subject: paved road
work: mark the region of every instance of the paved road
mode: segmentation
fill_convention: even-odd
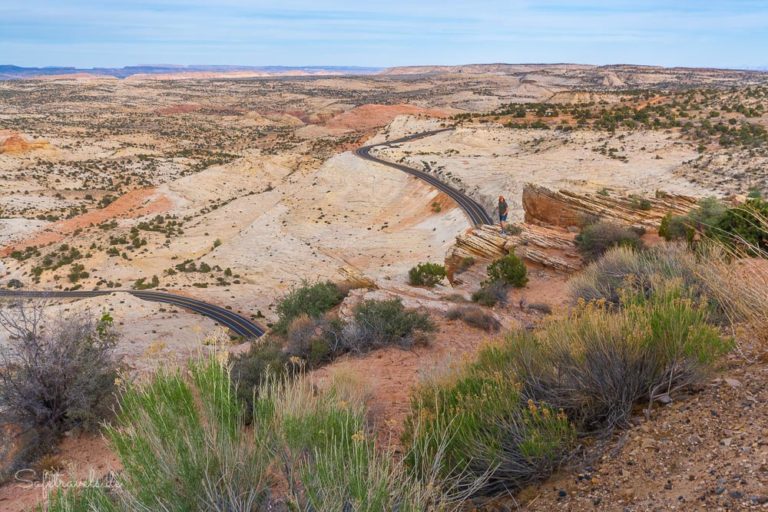
[[[0,290],[0,299],[5,298],[89,298],[118,293],[127,293],[140,299],[155,302],[165,303],[184,308],[207,317],[230,329],[234,333],[245,338],[254,338],[262,336],[265,331],[261,326],[242,316],[227,309],[195,299],[166,292],[154,291],[123,290],[69,291],[34,291]]]
[[[423,180],[443,192],[454,200],[465,213],[473,225],[493,224],[493,221],[482,205],[459,190],[445,183],[436,177],[423,171],[379,158],[370,154],[371,150],[378,147],[387,147],[440,133],[453,128],[442,129],[419,133],[383,143],[360,147],[355,152],[358,157],[394,168]]]

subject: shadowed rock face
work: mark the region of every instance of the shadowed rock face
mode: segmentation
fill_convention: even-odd
[[[522,199],[526,222],[568,228],[580,228],[591,219],[597,218],[622,224],[652,228],[658,228],[662,219],[667,213],[684,214],[696,206],[697,199],[689,196],[659,192],[653,197],[645,197],[583,193],[576,193],[564,190],[555,191],[529,183],[524,189]]]

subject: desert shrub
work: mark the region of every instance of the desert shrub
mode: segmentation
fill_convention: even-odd
[[[433,287],[446,277],[446,270],[443,265],[432,263],[421,263],[409,270],[409,283],[414,286],[422,286]]]
[[[679,282],[656,285],[655,293],[648,298],[641,294],[625,294],[622,308],[612,311],[596,303],[584,305],[568,318],[550,322],[533,334],[517,333],[510,335],[503,347],[486,351],[480,358],[500,367],[502,372],[518,376],[524,397],[563,409],[583,432],[609,432],[614,428],[626,425],[633,406],[640,401],[648,402],[674,393],[700,381],[717,357],[725,353],[730,346],[709,323],[708,306],[688,297]]]
[[[446,313],[446,318],[453,320],[459,319],[470,326],[490,332],[496,331],[500,330],[501,326],[500,322],[492,315],[477,307],[457,307],[450,310]]]
[[[289,355],[300,357],[305,360],[308,367],[313,368],[321,364],[329,362],[339,348],[330,346],[328,333],[329,321],[324,318],[311,318],[305,314],[294,320],[289,327],[287,333],[287,345],[286,350]]]
[[[344,299],[344,295],[337,285],[329,281],[311,284],[305,281],[302,285],[293,289],[277,304],[276,309],[278,317],[277,323],[273,326],[273,330],[284,335],[291,322],[299,316],[304,315],[315,318],[319,317],[337,305]]]
[[[620,306],[623,291],[630,289],[647,297],[653,294],[656,284],[669,280],[677,280],[690,298],[709,303],[713,315],[720,320],[725,314],[724,305],[718,299],[711,280],[703,278],[702,268],[708,264],[701,256],[694,253],[681,244],[664,244],[642,251],[636,251],[630,248],[618,247],[610,250],[602,257],[589,265],[580,273],[571,278],[569,282],[570,293],[574,303],[581,301],[604,301],[610,306]]]
[[[708,197],[700,200],[697,207],[689,212],[687,216],[690,225],[697,231],[704,233],[709,232],[715,226],[717,226],[723,216],[726,212],[727,208],[721,201],[714,197]]]
[[[488,495],[517,490],[532,482],[546,478],[569,455],[575,432],[564,415],[543,404],[525,403],[513,379],[481,364],[472,364],[458,372],[425,384],[414,393],[403,439],[410,452],[405,460],[415,468],[425,467],[424,461],[433,461],[441,451],[439,470],[444,478],[462,483],[481,480],[485,483],[474,491],[478,494]]]
[[[428,334],[434,331],[436,327],[427,314],[405,308],[400,298],[388,300],[366,300],[354,307],[352,320],[347,324],[338,323],[336,327],[336,336],[344,350],[358,353],[362,353],[386,346],[394,345],[404,348],[409,348],[418,343],[425,342]]]
[[[687,217],[679,215],[667,214],[662,218],[658,232],[661,237],[668,241],[685,240],[692,243],[695,231],[691,226]]]
[[[488,282],[500,282],[518,288],[524,287],[528,283],[527,270],[523,261],[512,252],[491,263],[487,268]]]
[[[714,238],[720,238],[746,249],[755,248],[759,251],[751,251],[753,255],[761,255],[763,251],[768,251],[768,202],[758,198],[750,199],[743,205],[726,210],[718,219],[714,229],[709,231]]]
[[[627,247],[638,249],[642,248],[642,242],[638,234],[629,228],[616,224],[603,221],[598,222],[585,226],[576,238],[576,244],[579,251],[586,260],[591,261],[597,259],[609,249],[616,246]]]
[[[454,510],[442,489],[443,482],[439,482],[427,474],[422,481],[406,469],[401,459],[389,450],[376,447],[376,437],[367,424],[365,404],[366,394],[360,383],[336,376],[328,388],[319,393],[309,380],[303,377],[291,382],[283,380],[272,381],[260,391],[260,409],[270,413],[256,415],[265,421],[263,428],[273,432],[274,453],[280,454],[280,464],[289,488],[289,502],[292,510],[352,510],[364,512],[395,510],[406,512],[420,512],[426,510]]]
[[[478,290],[472,294],[472,301],[487,307],[494,307],[497,303],[502,304],[506,304],[507,300],[508,285],[501,281],[493,281],[495,282],[486,283]]]
[[[258,390],[271,376],[276,377],[293,374],[299,369],[296,364],[291,361],[289,353],[284,350],[282,341],[278,338],[268,338],[252,342],[248,351],[233,358],[231,366],[231,377],[240,399],[249,406],[253,403],[254,395]]]
[[[267,468],[272,458],[266,440],[270,433],[259,428],[258,423],[250,430],[245,428],[245,412],[232,384],[227,367],[213,358],[191,363],[187,378],[179,370],[161,372],[145,385],[128,387],[122,391],[116,422],[107,429],[108,437],[124,468],[117,478],[120,485],[119,499],[126,510],[158,510],[173,511],[208,510],[255,510],[267,503],[269,488]]]
[[[41,303],[20,303],[6,310],[0,309],[0,325],[9,335],[9,343],[0,346],[0,408],[4,420],[18,425],[35,439],[29,447],[29,456],[49,449],[62,433],[72,429],[96,430],[101,420],[109,414],[118,367],[113,351],[119,337],[113,328],[111,316],[104,314],[99,320],[86,313],[52,319]]]

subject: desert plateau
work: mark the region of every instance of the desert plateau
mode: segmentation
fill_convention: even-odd
[[[195,510],[264,511],[758,510],[768,507],[768,202],[768,74],[764,71],[630,65],[479,64],[374,68],[146,68],[125,72],[7,69],[0,77],[0,315],[2,441],[0,510]]]

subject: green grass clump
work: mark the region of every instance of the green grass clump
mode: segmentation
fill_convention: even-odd
[[[37,512],[117,512],[120,510],[110,496],[105,488],[100,486],[98,482],[87,482],[87,485],[79,485],[76,487],[59,487],[55,488],[48,494],[45,505],[40,505],[33,509]]]
[[[409,270],[409,284],[416,286],[422,286],[433,287],[444,279],[447,275],[445,267],[439,264],[426,262],[428,263],[421,263]]]
[[[264,441],[268,434],[256,427],[250,432],[244,428],[245,411],[231,382],[228,368],[214,359],[190,364],[188,377],[179,371],[158,373],[147,385],[129,387],[122,392],[116,422],[107,429],[107,435],[124,468],[118,479],[121,489],[120,498],[127,510],[165,510],[170,511],[213,510],[253,510],[267,502],[270,481],[266,471],[272,457]]]
[[[512,252],[495,261],[487,267],[488,282],[500,282],[518,288],[522,288],[528,283],[527,270],[523,261]]]
[[[293,382],[273,381],[261,391],[260,396],[265,397],[259,406],[273,412],[269,424],[274,436],[276,451],[280,456],[290,490],[289,501],[292,510],[353,510],[363,512],[373,512],[393,510],[411,512],[456,510],[458,504],[446,494],[443,481],[436,480],[428,471],[424,479],[418,479],[390,449],[380,449],[366,419],[365,394],[358,382],[337,376],[329,388],[319,394],[309,380],[301,378]]]
[[[273,327],[274,332],[285,334],[292,321],[302,315],[307,315],[313,318],[319,317],[337,305],[343,300],[345,295],[337,285],[329,281],[311,284],[305,281],[302,285],[292,290],[277,304],[276,311],[278,315],[278,321]]]
[[[443,492],[443,481],[418,479],[393,452],[380,448],[369,426],[365,404],[366,396],[359,383],[336,376],[324,391],[303,375],[293,379],[273,376],[263,381],[249,412],[237,398],[227,366],[213,357],[190,364],[186,372],[162,372],[142,386],[128,386],[121,395],[117,421],[106,432],[124,468],[118,478],[118,487],[108,495],[99,489],[72,490],[58,489],[51,494],[52,511],[109,511],[162,510],[171,512],[272,510],[287,505],[290,510],[351,510],[369,512],[392,510],[411,512],[455,510],[456,504]],[[277,497],[270,494],[278,483],[289,484]],[[250,427],[243,422],[246,415],[251,418]]]

